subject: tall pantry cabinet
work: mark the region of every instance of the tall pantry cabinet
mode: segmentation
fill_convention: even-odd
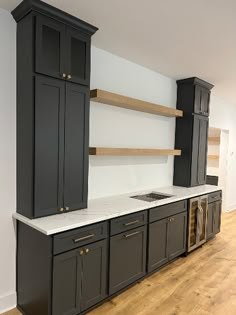
[[[88,163],[89,105],[90,75],[90,58],[91,36],[96,32],[97,28],[49,5],[38,0],[24,0],[12,13],[17,23],[17,212],[30,218],[42,217],[62,212],[86,208],[87,204]]]
[[[175,146],[182,150],[181,156],[175,157],[174,168],[174,185],[178,186],[191,187],[206,184],[206,178],[207,157],[208,135],[208,123],[210,96],[213,85],[195,77],[177,81],[178,88],[177,91],[177,108],[184,111],[184,115],[181,119],[177,118],[176,123]]]

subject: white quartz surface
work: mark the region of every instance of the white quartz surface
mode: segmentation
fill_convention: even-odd
[[[12,216],[18,220],[47,235],[51,235],[57,233],[91,224],[128,214],[162,205],[186,199],[220,190],[220,187],[209,185],[204,185],[202,186],[188,188],[173,186],[163,188],[151,189],[127,194],[96,199],[88,201],[88,209],[79,210],[36,219],[29,219],[17,213]],[[152,202],[148,202],[130,198],[128,197],[140,194],[149,193],[152,192],[159,192],[163,194],[172,195],[172,197]]]

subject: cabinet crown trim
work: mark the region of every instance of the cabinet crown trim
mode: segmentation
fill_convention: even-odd
[[[18,22],[28,14],[33,11],[36,12],[43,14],[60,21],[61,22],[69,25],[79,29],[84,32],[90,35],[90,36],[94,34],[98,29],[98,28],[67,13],[57,8],[50,5],[39,0],[24,0],[11,12],[16,22]]]
[[[210,90],[215,86],[199,78],[195,77],[190,77],[192,78],[183,79],[175,81],[177,82],[177,85],[186,84],[188,84],[199,85]]]

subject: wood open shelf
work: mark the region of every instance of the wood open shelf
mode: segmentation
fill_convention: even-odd
[[[180,156],[181,154],[181,150],[177,150],[173,149],[174,150],[168,149],[145,149],[125,148],[116,148],[96,147],[90,147],[89,152],[90,155],[103,156],[154,156],[158,155],[165,156],[169,155],[176,156]]]
[[[217,155],[208,155],[208,159],[215,160],[219,160],[219,156]]]
[[[90,91],[90,98],[91,100],[96,102],[105,104],[124,108],[132,110],[144,112],[163,116],[172,117],[182,117],[183,115],[183,111],[179,110],[148,102],[113,93],[102,90],[96,89]]]
[[[208,141],[210,142],[214,142],[216,144],[220,144],[220,137],[208,137]]]

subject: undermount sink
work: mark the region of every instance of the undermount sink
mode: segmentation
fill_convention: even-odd
[[[167,195],[159,193],[153,192],[150,193],[141,195],[131,196],[130,198],[136,199],[148,202],[153,202],[155,201],[164,199],[172,197],[172,195]]]

